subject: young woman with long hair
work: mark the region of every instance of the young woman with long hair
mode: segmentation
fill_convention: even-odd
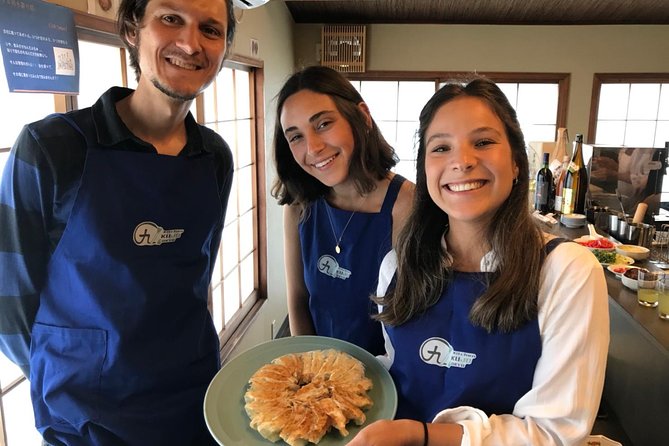
[[[277,102],[277,119],[274,138],[274,157],[278,178],[271,193],[284,207],[284,247],[290,329],[292,335],[319,335],[339,338],[356,344],[375,354],[383,352],[383,339],[380,323],[372,318],[377,309],[368,297],[375,292],[381,260],[390,249],[410,209],[414,185],[390,170],[396,163],[395,152],[383,137],[360,94],[343,75],[327,67],[314,66],[303,69],[291,76],[280,91]]]
[[[515,112],[496,84],[480,76],[464,83],[449,83],[438,91],[423,108],[420,118],[416,192],[413,208],[394,251],[388,254],[381,266],[377,298],[387,340],[384,360],[397,386],[399,398],[396,421],[379,421],[363,429],[349,446],[376,445],[581,445],[593,425],[602,391],[609,339],[607,293],[603,270],[593,255],[585,248],[542,232],[532,219],[528,203],[529,168],[524,139]]]

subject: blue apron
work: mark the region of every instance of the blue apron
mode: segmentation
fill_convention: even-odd
[[[299,226],[305,283],[309,292],[309,304],[311,315],[317,335],[338,338],[355,344],[376,355],[385,352],[381,324],[370,317],[378,311],[369,297],[375,293],[381,261],[392,247],[392,210],[402,184],[406,179],[396,174],[389,184],[380,213],[356,213],[332,207],[322,198],[312,203],[308,216]],[[342,236],[340,253],[335,252],[336,243],[330,223],[330,217],[337,237]]]
[[[88,150],[82,177],[65,231],[48,265],[47,281],[41,294],[40,305],[32,332],[30,381],[37,428],[50,444],[98,446],[143,445],[180,446],[191,445],[197,437],[206,434],[202,411],[204,392],[219,367],[218,338],[207,308],[208,286],[217,246],[210,246],[220,230],[222,210],[211,203],[220,203],[212,156],[180,157],[97,148],[88,136]]]
[[[398,402],[397,419],[406,418],[429,422],[443,409],[464,406],[476,407],[488,414],[511,414],[518,400],[531,389],[536,365],[542,351],[542,346],[537,317],[510,333],[486,332],[483,328],[474,326],[469,321],[469,313],[474,302],[486,289],[487,273],[471,273],[455,272],[452,282],[444,291],[438,302],[424,313],[397,327],[385,326],[396,355],[389,371],[398,389]],[[546,246],[547,254],[564,239],[553,239]]]

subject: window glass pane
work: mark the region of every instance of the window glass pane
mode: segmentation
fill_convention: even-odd
[[[127,78],[128,83],[127,87],[132,89],[136,89],[137,87],[137,83],[135,71],[130,64],[129,51],[125,51],[125,55],[127,70]]]
[[[0,121],[2,124],[2,131],[0,131],[0,147],[8,148],[12,146],[20,131],[25,124],[36,121],[54,111],[54,99],[52,94],[40,93],[9,93],[9,90],[4,72],[0,72]],[[2,55],[0,52],[0,68],[2,65]]]
[[[416,177],[416,165],[415,160],[401,160],[395,167],[393,170],[407,179],[415,183]]]
[[[381,133],[388,143],[395,148],[397,148],[397,139],[396,135],[397,131],[397,126],[395,121],[383,121],[375,120],[376,123]]]
[[[237,189],[239,197],[238,210],[239,208],[239,214],[242,214],[249,210],[253,207],[253,199],[254,191],[252,174],[253,174],[252,166],[248,166],[236,171],[237,181],[238,184]]]
[[[618,146],[619,145],[623,145],[625,136],[625,121],[598,121],[595,141],[598,144]]]
[[[434,82],[423,82],[399,81],[398,102],[398,108],[397,119],[402,120],[415,121],[419,119],[420,112],[427,101],[431,98],[435,91],[435,86]]]
[[[206,125],[213,123],[217,121],[216,110],[216,84],[212,83],[203,93],[203,97],[204,121]]]
[[[558,84],[519,84],[518,89],[518,100],[516,110],[519,121],[534,124],[552,124],[556,123],[558,98]],[[554,140],[554,135],[548,140]]]
[[[669,140],[669,121],[658,121],[657,126],[654,144],[654,147],[665,147],[665,145]],[[669,179],[665,183],[669,184]]]
[[[212,290],[212,317],[215,328],[219,332],[224,329],[223,318],[223,285],[221,281],[220,283],[216,283]]]
[[[250,102],[250,86],[249,73],[242,70],[235,70],[236,105],[236,119],[251,119]]]
[[[236,121],[236,135],[237,139],[236,143],[237,151],[237,157],[235,167],[239,168],[250,165],[252,162],[251,140],[252,122],[250,119],[245,119]],[[231,143],[226,140],[229,144]]]
[[[1,180],[4,170],[4,169],[10,154],[9,150],[1,151],[0,149],[0,178]]]
[[[240,307],[240,297],[239,268],[235,267],[230,274],[225,277],[224,282],[224,323],[227,324]]]
[[[397,127],[397,141],[394,147],[399,158],[410,160],[415,159],[416,155],[418,137],[417,134],[419,124],[417,120],[413,122],[398,122]]]
[[[218,284],[222,280],[221,257],[222,253],[221,248],[222,250],[222,245],[220,245],[217,252],[214,266],[212,271],[212,275],[211,282],[214,285]]]
[[[35,427],[34,416],[29,391],[29,381],[24,381],[2,398],[5,420],[5,428],[7,436],[7,446],[41,446],[42,442],[41,437]]]
[[[239,261],[239,254],[238,256],[239,249],[238,242],[239,244],[238,233],[238,220],[236,220],[224,227],[222,241],[223,245],[222,246],[223,251],[222,262],[224,279],[233,269]]]
[[[622,120],[627,119],[627,113],[630,84],[601,84],[598,112],[598,120]]]
[[[235,119],[235,110],[232,104],[234,104],[234,93],[233,70],[225,68],[218,74],[216,81],[216,92],[217,96],[218,120],[221,121],[226,121]]]
[[[515,109],[517,105],[518,99],[518,83],[497,83],[498,86],[506,96],[510,103]]]
[[[632,84],[630,90],[628,113],[627,119],[632,120],[655,120],[657,117],[657,113],[659,100],[660,86],[659,84]]]
[[[656,121],[627,121],[624,145],[631,147],[653,147],[653,140],[654,140]]]
[[[225,122],[219,122],[217,126],[217,131],[222,138],[226,141],[230,148],[232,152],[233,156],[233,162],[235,166],[238,166],[237,153],[237,143],[236,128],[237,124],[233,121],[227,121]]]
[[[21,378],[23,374],[18,366],[17,366],[7,358],[4,354],[0,353],[0,385],[2,386],[2,390],[4,390],[17,379]]]
[[[554,141],[555,139],[556,130],[555,125],[545,125],[535,124],[521,123],[521,129],[525,138],[526,143],[533,141]]]
[[[246,302],[253,292],[255,288],[254,269],[254,258],[252,255],[248,255],[242,262],[240,266],[241,277],[241,281],[240,285],[241,291],[242,302]]]
[[[361,81],[361,90],[362,96],[369,108],[372,116],[377,122],[385,120],[395,121],[397,118],[397,109],[398,81]]]
[[[112,86],[122,86],[120,49],[116,47],[79,40],[80,64],[80,90],[77,100],[78,108],[84,108],[93,105],[102,94]]]
[[[249,211],[240,217],[239,236],[239,247],[240,257],[244,258],[254,250],[254,236],[255,232],[254,215],[254,211]]]
[[[238,182],[239,178],[236,172],[233,176],[233,179],[227,207],[224,225],[228,226],[228,224],[238,217],[239,213],[238,206]]]
[[[664,83],[666,84],[662,84],[659,103],[658,111],[658,115],[657,119],[662,120],[669,120],[669,83]]]

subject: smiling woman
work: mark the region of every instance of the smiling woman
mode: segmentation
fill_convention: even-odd
[[[390,171],[397,161],[394,150],[383,138],[363,99],[346,78],[330,68],[314,66],[295,73],[284,85],[278,96],[274,144],[274,155],[278,176],[272,191],[280,204],[287,205],[284,211],[284,242],[290,329],[292,335],[316,334],[346,340],[376,354],[382,350],[382,334],[380,324],[370,317],[375,311],[368,298],[375,285],[380,260],[390,249],[406,217],[412,194],[411,184]]]
[[[398,389],[399,399],[396,421],[380,421],[363,429],[349,445],[383,444],[387,445],[414,444],[431,443],[488,446],[511,442],[521,444],[582,444],[592,428],[602,391],[608,343],[607,291],[601,266],[585,247],[543,234],[530,215],[527,203],[529,165],[523,136],[514,110],[496,83],[476,75],[470,80],[445,85],[427,102],[420,115],[416,194],[412,211],[394,250],[382,260],[376,296],[385,334],[386,363]]]

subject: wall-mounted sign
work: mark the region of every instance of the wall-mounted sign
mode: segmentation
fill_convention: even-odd
[[[38,0],[0,0],[0,49],[10,92],[41,92],[77,94],[79,89],[79,57],[78,44],[72,11],[66,8]]]

